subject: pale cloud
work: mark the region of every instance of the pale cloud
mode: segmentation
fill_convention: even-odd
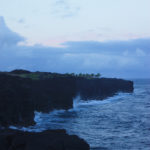
[[[127,50],[126,49],[123,53],[124,56],[128,56],[129,55],[129,51]]]
[[[53,11],[52,10],[53,14],[56,14],[54,15],[59,16],[63,18],[73,17],[74,16],[78,14],[80,10],[80,7],[75,5],[76,4],[72,2],[74,1],[64,0],[56,0],[56,1],[54,0],[54,4]]]
[[[24,24],[25,22],[26,21],[22,18],[18,20],[18,23]]]
[[[0,15],[5,16],[7,22],[10,26],[13,31],[17,32],[26,37],[30,44],[40,43],[51,46],[53,42],[49,39],[55,39],[56,43],[54,45],[58,45],[64,41],[90,41],[121,40],[126,40],[146,38],[150,37],[150,10],[149,8],[150,4],[150,0],[137,0],[136,5],[135,4],[135,0],[112,0],[114,1],[106,0],[68,0],[43,0],[45,1],[37,0],[12,0],[14,1],[6,0],[0,0]]]

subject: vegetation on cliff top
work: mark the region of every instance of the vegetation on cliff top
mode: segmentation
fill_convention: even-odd
[[[96,78],[100,78],[101,74],[99,73],[96,74],[92,73],[91,74],[85,73],[86,74],[82,73],[77,74],[73,73],[69,73],[61,74],[57,73],[43,72],[31,72],[26,70],[18,69],[16,70],[14,70],[8,73],[9,75],[22,77],[23,78],[29,78],[33,80],[45,79],[49,78],[62,77],[79,77],[89,79]]]

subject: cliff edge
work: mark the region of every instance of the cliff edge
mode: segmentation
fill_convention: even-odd
[[[120,92],[133,92],[133,82],[125,80],[112,78],[88,78],[65,74],[61,74],[41,72],[31,72],[24,70],[17,70],[10,72],[1,72],[0,75],[0,126],[7,126],[11,125],[20,126],[28,126],[34,124],[34,111],[49,112],[55,109],[69,109],[73,107],[73,99],[78,95],[80,95],[81,99],[86,100],[93,99],[102,100],[106,98],[114,95]]]

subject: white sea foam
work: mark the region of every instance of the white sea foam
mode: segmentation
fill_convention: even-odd
[[[107,104],[113,102],[117,100],[123,99],[125,97],[131,95],[128,93],[118,93],[118,94],[112,97],[109,97],[103,100],[93,100],[95,99],[91,100],[82,100],[79,95],[73,100],[73,109],[77,110],[83,106],[92,105],[96,105]]]

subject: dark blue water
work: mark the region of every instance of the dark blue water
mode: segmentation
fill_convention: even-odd
[[[47,129],[59,129],[61,128],[66,129],[69,134],[75,134],[84,139],[90,144],[92,150],[102,150],[100,149],[107,150],[150,150],[150,80],[134,80],[134,87],[135,89],[133,94],[125,94],[121,93],[116,96],[107,99],[103,101],[91,101],[85,102],[81,101],[79,97],[75,100],[73,109],[68,111],[61,110],[52,112],[48,114],[44,114],[36,112],[36,116],[35,119],[37,123],[34,127],[22,128],[24,130],[41,131]]]

